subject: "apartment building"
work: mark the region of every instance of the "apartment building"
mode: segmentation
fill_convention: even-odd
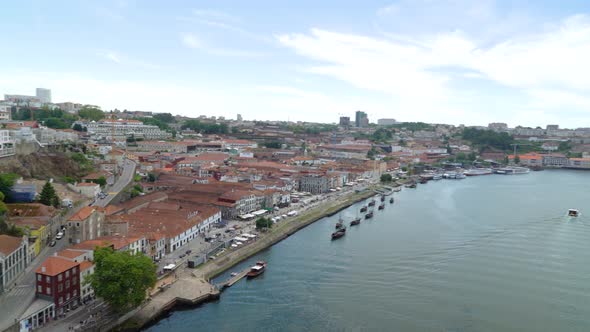
[[[30,261],[28,241],[26,237],[16,237],[5,235],[0,235],[0,294],[2,294],[26,268],[29,265]]]

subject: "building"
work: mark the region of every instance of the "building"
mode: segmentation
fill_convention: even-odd
[[[36,88],[36,96],[38,100],[42,103],[46,104],[51,103],[51,91],[50,89],[40,88]]]
[[[114,134],[114,140],[123,141],[129,137],[140,138],[147,140],[154,140],[167,139],[172,137],[172,134],[159,129],[159,127],[155,125],[144,125],[141,121],[135,120],[118,119],[118,120],[104,119],[97,122],[93,121],[85,124],[88,132],[95,140],[102,139],[113,140],[113,132]]]
[[[368,117],[366,113],[361,111],[357,111],[355,115],[355,126],[361,128],[368,127],[369,122]]]
[[[508,125],[505,123],[490,123],[489,122],[488,127],[490,130],[501,131],[506,130],[508,129]]]
[[[547,131],[554,131],[559,130],[559,125],[547,125],[546,128]]]
[[[61,257],[51,256],[46,259],[36,271],[36,293],[37,297],[53,302],[55,306],[55,313],[60,314],[66,310],[74,308],[79,304],[80,294],[80,263],[71,261]]]
[[[395,119],[391,118],[386,118],[382,119],[378,119],[378,125],[384,126],[393,125],[397,123]]]
[[[542,159],[543,166],[548,167],[564,167],[568,166],[569,162],[569,160],[565,155],[561,154],[545,154],[547,155],[543,155],[543,161]]]
[[[242,122],[243,120],[242,115],[241,114],[237,114],[237,120],[238,122]]]
[[[14,155],[15,153],[15,143],[14,139],[10,136],[10,131],[6,130],[0,130],[0,157],[4,157]]]
[[[314,194],[319,194],[328,192],[329,188],[329,182],[327,177],[322,175],[305,175],[300,178],[299,185],[299,191],[304,192],[308,192]]]
[[[0,104],[0,121],[10,121],[11,119],[11,106],[7,105],[4,105]]]
[[[349,127],[350,125],[350,117],[340,117],[339,121],[339,125],[343,127]]]
[[[72,189],[81,194],[89,198],[95,198],[100,192],[100,185],[93,183],[87,183],[81,182],[83,183],[77,183]]]
[[[0,235],[0,295],[4,292],[25,269],[30,264],[30,258],[28,254],[29,249],[28,245],[28,241],[26,237],[16,237],[5,235]]]
[[[569,162],[567,167],[569,168],[584,169],[590,169],[590,158],[571,158],[570,157]]]
[[[85,206],[68,219],[68,229],[66,233],[70,243],[79,243],[84,241],[96,239],[102,235],[102,228],[105,218],[105,214],[100,208],[89,206]]]

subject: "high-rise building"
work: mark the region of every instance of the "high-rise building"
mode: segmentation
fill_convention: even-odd
[[[368,127],[368,123],[369,123],[368,117],[366,113],[361,111],[357,111],[355,115],[355,126],[358,127]]]
[[[237,120],[238,122],[242,122],[243,120],[242,115],[241,114],[237,114]]]
[[[385,118],[383,119],[378,119],[377,124],[378,122],[378,125],[384,126],[396,124],[396,120],[391,118]]]
[[[40,101],[42,103],[51,103],[51,90],[49,89],[41,88],[37,88],[36,91],[36,96]]]
[[[349,127],[350,125],[350,117],[340,117],[339,121],[339,125],[343,127]]]

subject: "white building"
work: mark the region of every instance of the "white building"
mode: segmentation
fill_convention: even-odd
[[[46,104],[51,103],[51,91],[50,89],[40,88],[36,88],[36,96],[38,100],[42,103]]]
[[[383,119],[379,119],[377,120],[377,124],[382,126],[393,125],[397,123],[395,119],[391,118],[385,118]]]
[[[0,104],[0,120],[3,120],[7,121],[11,120],[11,107],[10,105]]]
[[[6,130],[0,130],[0,157],[3,157],[10,156],[15,154],[15,144],[14,140],[10,135],[10,131]]]
[[[128,137],[142,138],[148,140],[155,140],[171,138],[172,134],[159,129],[159,127],[154,125],[144,125],[141,121],[135,120],[125,120],[121,119],[117,120],[112,120],[108,119],[106,120],[102,120],[98,122],[93,121],[86,124],[87,130],[93,137],[94,139],[105,138],[109,140],[113,140],[113,132],[115,140],[124,140]]]
[[[28,241],[26,237],[16,237],[5,235],[0,235],[0,294],[2,294],[26,268],[30,262],[30,256],[27,254],[29,249],[28,246]]]

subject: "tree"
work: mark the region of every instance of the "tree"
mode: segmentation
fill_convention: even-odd
[[[96,248],[94,252],[95,272],[83,281],[90,284],[93,288],[97,296],[103,299],[110,304],[112,308],[119,312],[123,312],[141,304],[145,298],[148,289],[154,286],[157,280],[156,273],[156,268],[151,259],[142,253],[134,254],[129,251],[117,252],[110,247]]]
[[[472,152],[468,154],[467,159],[471,161],[475,161],[477,158],[476,154],[473,152]]]
[[[264,142],[263,145],[267,148],[280,149],[281,147],[281,143],[277,141],[267,141],[269,142]]]
[[[2,216],[9,210],[4,202],[5,197],[3,193],[0,192],[0,216]]]
[[[380,178],[381,182],[385,183],[392,182],[393,178],[392,178],[391,174],[385,173],[386,174],[382,174]]]
[[[102,187],[106,186],[107,182],[106,178],[104,176],[100,176],[99,178],[94,181],[93,182],[100,185]]]
[[[81,132],[84,131],[84,127],[81,124],[77,123],[75,124],[74,124],[72,128],[73,130]]]
[[[520,162],[520,157],[517,155],[515,155],[514,158],[514,162],[515,164],[519,164]]]
[[[171,123],[175,122],[176,119],[175,118],[171,113],[157,113],[152,115],[152,117],[162,122],[167,123]]]
[[[104,112],[98,108],[85,106],[86,107],[84,107],[78,111],[78,116],[79,114],[80,118],[85,119],[92,121],[97,121],[103,119],[105,116]]]
[[[0,191],[4,196],[4,198],[8,201],[10,201],[11,194],[12,188],[16,182],[18,175],[14,173],[2,173],[4,174],[0,174]]]
[[[40,203],[41,203],[48,206],[54,206],[59,205],[59,199],[52,185],[49,181],[47,181],[43,188],[39,199]]]
[[[267,218],[258,218],[260,219],[256,220],[256,228],[258,229],[271,228],[273,223],[272,220],[271,220]]]
[[[504,157],[504,164],[507,164],[505,165],[509,164],[509,159],[507,155]]]
[[[157,178],[157,176],[153,173],[148,173],[148,182],[155,182]]]

